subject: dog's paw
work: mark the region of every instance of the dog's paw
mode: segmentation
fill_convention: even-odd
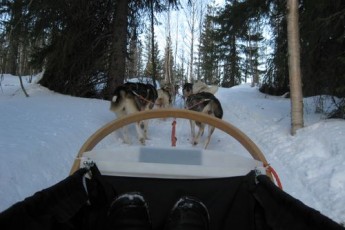
[[[139,141],[142,145],[145,145],[145,138],[143,137],[144,138],[140,138]]]
[[[123,143],[126,144],[131,145],[131,141],[129,139],[125,140],[127,139],[123,139]]]

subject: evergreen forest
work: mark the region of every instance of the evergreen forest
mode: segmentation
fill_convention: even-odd
[[[166,82],[181,86],[185,83],[200,80],[208,84],[216,84],[222,87],[230,87],[251,81],[252,86],[258,86],[261,92],[272,95],[285,95],[290,91],[288,57],[287,13],[286,0],[225,0],[223,5],[211,0],[63,0],[1,0],[0,5],[0,74],[8,73],[18,76],[25,76],[44,72],[39,84],[59,93],[80,97],[108,99],[115,88],[129,78],[145,76],[161,82]],[[331,97],[337,109],[328,116],[345,118],[345,0],[299,0],[298,10],[299,18],[299,35],[301,75],[303,97],[319,96],[321,105],[324,96]],[[158,30],[158,26],[166,28],[162,37]],[[186,26],[181,30],[182,20]],[[159,43],[165,44],[162,49]]]

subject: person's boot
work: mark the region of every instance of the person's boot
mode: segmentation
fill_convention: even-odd
[[[145,200],[141,194],[133,192],[134,193],[126,193],[116,198],[112,203],[109,209],[108,214],[108,229],[119,230],[152,230],[147,204]]]
[[[182,197],[174,206],[165,227],[165,230],[209,230],[209,214],[207,209],[205,205],[199,200],[195,198],[189,197]]]

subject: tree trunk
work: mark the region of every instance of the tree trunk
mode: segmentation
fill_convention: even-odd
[[[129,50],[130,54],[130,57],[128,61],[128,65],[126,66],[127,70],[127,77],[131,78],[132,77],[138,77],[139,75],[139,70],[138,66],[139,60],[138,61],[139,56],[138,51],[138,42],[137,33],[137,29],[136,29],[132,32],[134,33],[130,40],[130,46]]]
[[[291,134],[295,135],[297,130],[304,126],[303,117],[303,103],[302,86],[301,79],[300,58],[299,37],[298,14],[298,0],[288,0],[287,3],[287,22],[288,42],[289,64],[290,95],[291,101]]]
[[[109,72],[106,91],[104,95],[106,99],[110,99],[116,87],[123,84],[125,77],[126,67],[126,63],[127,47],[126,49],[127,41],[127,32],[128,20],[127,20],[129,0],[119,0],[116,4],[115,16],[113,20],[113,40],[111,53],[109,67]]]
[[[19,77],[21,89],[22,89],[26,97],[29,97],[29,95],[25,89],[25,87],[24,87],[21,74],[19,74]]]
[[[156,69],[155,54],[155,50],[154,35],[155,37],[154,30],[154,5],[153,0],[151,0],[151,44],[152,44],[151,48],[151,52],[152,70],[152,79],[154,87],[157,88],[156,81]]]
[[[188,5],[187,3],[187,8],[186,6],[187,11],[185,11],[186,18],[188,18],[187,23],[189,31],[186,33],[189,33],[190,39],[190,44],[187,45],[190,47],[189,61],[188,66],[188,71],[189,71],[187,75],[189,78],[188,82],[193,83],[195,79],[194,78],[193,66],[194,60],[194,55],[195,35],[197,27],[195,24],[197,19],[197,4],[200,4],[200,1],[192,0]]]
[[[176,21],[176,33],[175,44],[174,59],[175,57],[174,71],[176,75],[175,76],[177,75],[177,56],[178,44],[179,36],[178,38],[179,32],[179,18],[177,14]],[[182,80],[180,79],[174,78],[176,79],[174,80]]]
[[[14,9],[16,9],[13,13],[11,21],[15,22],[16,23],[13,27],[12,25],[8,37],[9,43],[8,54],[7,58],[8,58],[7,66],[10,74],[15,75],[19,74],[18,73],[18,60],[20,40],[20,36],[21,36],[20,32],[20,28],[21,24],[20,25],[20,20],[22,16],[22,8],[21,6],[17,8]]]
[[[231,44],[230,51],[231,49],[230,56],[230,71],[230,87],[232,87],[236,85],[236,81],[235,80],[237,76],[236,58],[237,55],[236,50],[236,39],[235,35],[231,35]]]
[[[194,20],[195,16],[194,6],[193,4],[192,15],[192,20],[190,26],[191,38],[190,55],[190,67],[189,65],[190,71],[190,82],[194,82],[193,66],[194,56],[194,34],[195,28],[194,30],[195,24]]]

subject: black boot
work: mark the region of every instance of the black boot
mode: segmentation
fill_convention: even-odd
[[[178,201],[173,208],[165,228],[165,230],[209,230],[209,216],[208,211],[205,205],[199,200],[195,198],[189,197],[183,197]]]
[[[108,216],[108,229],[117,230],[150,230],[152,229],[148,211],[148,207],[142,195],[139,193],[132,192],[134,193],[128,193],[121,195],[114,200],[109,209]]]

